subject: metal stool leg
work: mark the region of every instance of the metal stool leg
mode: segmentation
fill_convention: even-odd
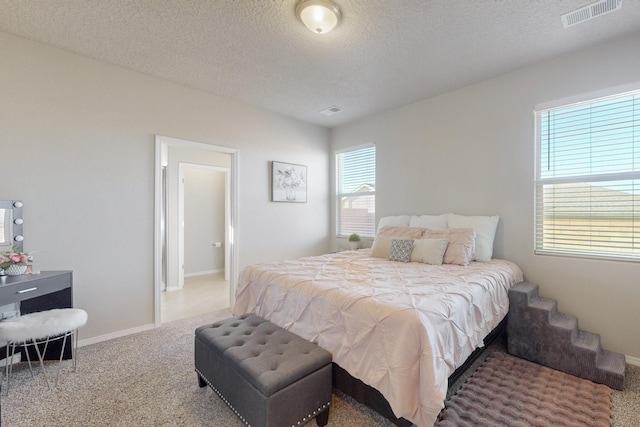
[[[55,387],[57,387],[59,379],[60,371],[62,368],[62,363],[67,337],[73,332],[68,332],[64,334],[63,338],[63,342],[61,347],[59,361],[56,376],[55,383]],[[73,349],[72,351],[72,359],[73,357]]]
[[[8,363],[13,361],[13,357],[15,350],[15,343],[7,343],[6,348],[5,368],[6,390],[6,394],[4,395],[8,396],[9,386],[9,379],[11,371],[10,370],[10,365],[12,369],[12,363]],[[10,348],[12,348],[11,355],[9,352]]]
[[[77,368],[77,358],[78,338],[78,331],[76,328],[73,332],[73,335],[74,345],[72,345],[72,353],[73,367],[73,371],[76,372]]]
[[[50,390],[52,390],[51,384],[50,384],[43,361],[43,352],[41,352],[38,346],[38,342],[34,342],[34,346],[36,350],[42,371],[49,389]],[[45,344],[45,350],[47,346],[49,341],[49,339],[47,336]]]

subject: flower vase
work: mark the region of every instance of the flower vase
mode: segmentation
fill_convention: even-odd
[[[350,244],[350,249],[353,250],[358,250],[359,248],[359,242],[355,241],[351,241]]]
[[[291,186],[287,187],[286,188],[286,200],[287,200],[291,201],[296,200],[296,188]]]
[[[4,273],[9,276],[16,276],[21,275],[25,273],[27,269],[27,265],[10,264],[7,268],[4,269]]]

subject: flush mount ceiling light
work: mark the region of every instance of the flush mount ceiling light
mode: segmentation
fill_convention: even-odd
[[[306,27],[318,34],[324,34],[330,32],[339,22],[341,18],[341,12],[337,5],[330,0],[301,0],[296,7],[296,14]]]

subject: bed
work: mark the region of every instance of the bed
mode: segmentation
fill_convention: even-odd
[[[470,260],[467,265],[451,264],[434,265],[422,262],[397,262],[385,257],[373,256],[378,249],[374,241],[374,248],[254,265],[244,269],[239,276],[234,313],[254,313],[321,346],[332,353],[334,362],[354,377],[379,391],[389,403],[394,414],[422,427],[432,426],[442,408],[447,390],[447,379],[483,341],[485,337],[504,319],[508,311],[508,289],[523,280],[522,271],[512,262],[498,259],[482,262]],[[395,235],[391,240],[417,240]],[[383,241],[379,234],[375,241]]]

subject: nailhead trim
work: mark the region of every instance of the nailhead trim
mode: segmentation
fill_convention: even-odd
[[[304,424],[308,421],[309,421],[321,412],[326,409],[330,406],[331,402],[326,402],[328,403],[324,404],[320,407],[315,410],[310,414],[303,418],[295,424],[294,424],[290,427],[295,427]]]
[[[244,418],[222,394],[212,383],[196,368],[195,370],[200,376],[218,395],[223,401],[243,422],[247,427],[251,427],[251,426]]]
[[[224,403],[228,405],[231,410],[242,420],[247,427],[252,427],[244,418],[226,399],[210,382],[196,367],[195,370],[199,375],[216,393],[222,399]],[[311,413],[304,417],[299,421],[290,427],[294,427],[302,425],[313,418],[321,412],[327,409],[331,404],[331,402],[327,402],[327,403],[318,408]]]

